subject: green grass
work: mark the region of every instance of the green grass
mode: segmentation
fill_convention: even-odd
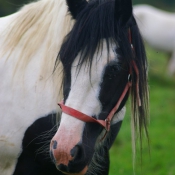
[[[143,159],[141,164],[139,150],[138,150],[136,159],[135,170],[136,175],[175,175],[175,77],[171,77],[171,78],[166,75],[167,61],[167,55],[163,53],[155,51],[147,47],[147,55],[149,59],[149,76],[150,98],[150,123],[149,127],[150,145],[150,154],[145,138],[142,155]],[[117,138],[115,143],[110,151],[111,162],[110,171],[110,175],[134,175],[133,169],[132,152],[131,142],[130,121],[130,116],[129,105],[128,108],[123,125]]]

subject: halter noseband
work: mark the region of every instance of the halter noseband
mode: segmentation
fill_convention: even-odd
[[[124,98],[126,94],[129,90],[132,84],[130,80],[130,75],[129,73],[128,80],[128,81],[125,87],[123,92],[120,97],[117,103],[111,111],[105,120],[99,120],[89,116],[77,110],[67,106],[63,104],[63,102],[58,103],[58,104],[62,110],[62,112],[63,112],[69,115],[85,122],[88,122],[97,123],[104,127],[107,130],[105,131],[109,131],[110,129],[110,123],[115,113],[119,107]]]
[[[132,85],[131,78],[130,78],[132,74],[132,68],[133,67],[135,72],[137,76],[136,89],[137,93],[137,97],[138,105],[141,106],[141,103],[139,93],[139,71],[136,64],[134,60],[131,62],[132,66],[131,68],[130,66],[130,69],[128,77],[128,81],[118,101],[105,120],[102,120],[96,119],[81,112],[77,110],[67,106],[63,104],[63,101],[59,103],[58,104],[62,110],[62,112],[63,112],[82,121],[86,122],[97,123],[99,124],[106,129],[107,133],[110,129],[110,124],[113,117],[115,113],[118,109],[121,103]],[[132,43],[131,32],[129,28],[129,40],[131,44],[131,47],[134,53],[134,49]]]

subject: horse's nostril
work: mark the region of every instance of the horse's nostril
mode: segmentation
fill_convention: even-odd
[[[76,159],[81,159],[82,153],[81,155],[82,152],[82,148],[80,146],[76,145],[71,151],[71,153],[70,151],[72,158],[73,156],[74,161]]]
[[[57,141],[53,140],[52,143],[52,147],[53,149],[57,149]]]
[[[71,156],[74,158],[78,152],[78,147],[76,145],[71,151]]]

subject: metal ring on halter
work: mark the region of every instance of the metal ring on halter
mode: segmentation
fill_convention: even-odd
[[[131,82],[132,81],[132,77],[130,73],[128,76],[128,82]]]

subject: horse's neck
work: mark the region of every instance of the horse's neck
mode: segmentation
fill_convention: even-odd
[[[19,111],[23,108],[36,108],[38,111],[37,115],[40,116],[54,110],[58,101],[62,98],[62,93],[59,93],[61,88],[62,78],[62,66],[53,73],[56,58],[64,37],[70,30],[73,24],[69,15],[67,15],[67,8],[64,0],[42,0],[35,3],[29,4],[18,12],[14,14],[0,19],[0,82],[4,82],[0,84],[0,96],[3,101],[6,97],[6,102],[1,103],[9,104],[8,97],[12,99],[10,102],[12,105],[17,104],[18,108],[13,111]],[[20,105],[16,102],[20,99]],[[25,107],[21,107],[22,104],[25,104]],[[43,114],[39,114],[42,110]]]
[[[62,42],[65,35],[69,32],[72,27],[73,23],[70,16],[67,13],[67,7],[64,0],[42,0],[37,2],[29,4],[24,7],[18,12],[14,14],[0,19],[0,46],[1,44],[0,53],[0,59],[4,58],[13,62],[14,66],[13,67],[15,72],[23,73],[28,74],[31,70],[33,66],[39,70],[37,74],[38,78],[43,77],[47,80],[52,74],[55,63],[56,58]],[[60,80],[58,76],[55,79],[55,83],[58,84]],[[38,64],[37,68],[34,64]]]

